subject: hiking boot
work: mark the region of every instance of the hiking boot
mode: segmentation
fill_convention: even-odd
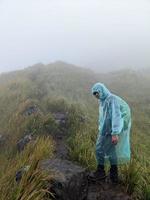
[[[97,182],[95,181],[100,181],[105,179],[106,178],[105,169],[104,171],[104,166],[102,165],[98,165],[97,170],[94,172],[92,172],[90,173],[88,179],[89,177],[89,180],[94,181]]]
[[[118,184],[119,180],[118,182],[118,169],[117,165],[111,165],[110,172],[110,179],[112,183],[117,184]]]

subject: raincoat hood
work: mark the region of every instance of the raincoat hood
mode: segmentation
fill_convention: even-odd
[[[98,92],[100,95],[100,99],[99,97],[100,101],[104,101],[110,94],[111,96],[111,92],[107,89],[105,85],[101,83],[97,83],[93,85],[92,90],[92,95],[94,92]]]

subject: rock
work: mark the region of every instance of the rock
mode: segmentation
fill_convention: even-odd
[[[33,106],[29,106],[24,112],[23,115],[28,116],[32,114],[34,114],[38,112],[39,110],[37,106],[35,105],[31,105]]]
[[[3,144],[5,141],[5,137],[4,136],[0,134],[0,144]]]
[[[62,113],[58,112],[56,113],[52,113],[53,116],[57,124],[62,125],[64,125],[66,122],[67,118],[67,114],[66,113]]]
[[[16,182],[19,183],[24,173],[28,171],[30,167],[28,164],[27,166],[25,166],[20,169],[16,172]]]
[[[4,145],[8,142],[9,138],[9,136],[7,135],[0,134],[0,147],[4,147]]]
[[[53,160],[48,160],[42,161],[41,166],[43,169],[48,170],[56,175],[55,176],[55,177],[51,182],[49,190],[55,194],[55,198],[61,200],[83,200],[85,199],[87,195],[88,186],[87,173],[88,175],[87,170],[71,162],[71,161],[59,159],[51,159]]]
[[[27,135],[21,139],[19,141],[17,144],[17,149],[19,152],[23,151],[25,147],[32,139],[32,135],[30,134],[28,135]]]
[[[87,122],[88,120],[89,119],[85,116],[81,116],[80,118],[80,122],[83,123]]]

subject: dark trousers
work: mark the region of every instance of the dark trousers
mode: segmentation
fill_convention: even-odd
[[[111,166],[115,166],[116,165],[117,167],[117,160],[116,147],[113,143],[112,145],[112,137],[109,133],[109,135],[104,135],[106,136],[99,135],[98,139],[97,137],[96,146],[96,157],[98,165],[104,165],[105,163],[105,157],[108,157],[109,161]]]

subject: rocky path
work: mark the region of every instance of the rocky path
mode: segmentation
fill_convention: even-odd
[[[55,157],[61,159],[68,159],[69,161],[68,149],[65,141],[66,139],[66,135],[64,133],[60,133],[60,134],[53,137],[53,140],[54,138],[56,148],[55,153]]]
[[[54,137],[54,138],[56,145],[55,157],[53,159],[49,160],[45,160],[42,162],[42,166],[44,169],[54,171],[54,172],[56,176],[55,180],[52,181],[52,184],[49,189],[55,193],[55,199],[58,200],[128,200],[132,199],[126,194],[125,195],[124,188],[120,185],[113,185],[107,181],[96,183],[89,182],[87,176],[88,178],[89,171],[83,168],[77,164],[69,160],[68,151],[67,145],[66,145],[65,141],[66,137],[64,134],[60,134],[58,137],[58,135]]]
[[[123,192],[124,188],[120,186],[122,185],[113,185],[110,183],[103,182],[99,183],[89,183],[88,188],[88,192],[87,199],[85,200],[129,200],[131,199],[124,191]]]

